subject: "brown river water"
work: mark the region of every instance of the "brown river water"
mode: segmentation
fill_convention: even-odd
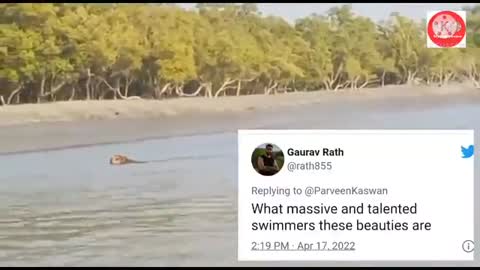
[[[236,201],[237,183],[237,138],[235,127],[231,126],[222,131],[193,135],[179,135],[137,142],[99,145],[59,150],[0,155],[0,266],[136,266],[237,265]],[[480,128],[480,105],[466,102],[445,105],[425,106],[390,104],[374,106],[361,106],[347,105],[333,109],[323,108],[313,105],[260,115],[256,127],[268,128],[347,129],[388,128],[427,129],[431,128],[450,129],[475,129],[477,142]],[[116,167],[108,165],[108,157],[119,152],[143,160],[156,160],[150,163]],[[92,134],[102,131],[92,130]]]

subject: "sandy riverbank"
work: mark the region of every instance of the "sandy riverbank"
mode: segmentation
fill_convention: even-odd
[[[480,90],[460,85],[445,87],[417,87],[395,86],[380,88],[365,89],[358,91],[352,91],[346,90],[334,92],[329,91],[301,92],[266,96],[260,95],[233,97],[223,97],[215,99],[209,99],[201,97],[193,98],[183,98],[167,100],[117,100],[60,102],[41,104],[28,104],[0,107],[0,126],[7,126],[34,123],[57,122],[64,122],[84,120],[137,119],[151,119],[202,113],[211,114],[251,111],[297,106],[306,104],[340,102],[353,99],[359,101],[392,98],[420,98],[454,96],[470,96],[475,97],[480,96]]]
[[[253,96],[229,97],[214,99],[190,98],[160,101],[143,100],[91,101],[64,102],[45,104],[34,104],[0,107],[0,154],[50,150],[99,144],[117,143],[174,136],[206,134],[217,132],[234,131],[238,129],[278,126],[288,127],[289,121],[301,121],[302,117],[313,115],[325,123],[352,120],[358,110],[371,110],[380,113],[390,110],[402,111],[417,110],[433,106],[449,106],[464,103],[480,104],[480,90],[461,86],[433,88],[388,87],[381,89],[367,89],[360,91],[318,92],[285,94],[273,96]]]

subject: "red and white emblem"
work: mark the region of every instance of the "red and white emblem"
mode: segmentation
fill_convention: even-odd
[[[436,11],[434,12],[429,12],[427,18],[427,48],[466,48],[466,11]]]

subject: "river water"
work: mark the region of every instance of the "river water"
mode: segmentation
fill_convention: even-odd
[[[0,156],[0,266],[149,266],[222,265],[236,265],[236,184],[237,169],[236,132],[231,131],[193,136],[180,136],[140,142],[95,146],[46,152],[24,153],[16,155]],[[468,103],[456,104],[446,106],[425,106],[405,108],[401,106],[372,106],[356,109],[354,115],[346,104],[342,110],[321,110],[312,105],[277,114],[277,118],[263,122],[259,127],[268,128],[349,128],[470,129],[480,130],[480,106]],[[116,152],[142,160],[155,160],[150,163],[116,167],[108,164],[109,157]]]

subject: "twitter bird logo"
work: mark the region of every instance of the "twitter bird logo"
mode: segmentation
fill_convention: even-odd
[[[469,158],[473,156],[474,154],[474,145],[471,145],[467,148],[466,148],[462,146],[461,145],[461,149],[463,156],[462,158]]]

